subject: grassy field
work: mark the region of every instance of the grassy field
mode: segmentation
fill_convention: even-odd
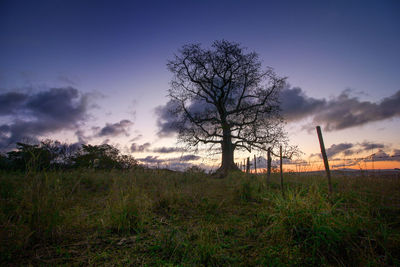
[[[400,178],[360,177],[333,177],[335,194],[328,200],[326,178],[317,176],[286,175],[284,197],[281,192],[278,177],[273,177],[271,184],[266,184],[265,177],[236,173],[224,179],[218,179],[199,173],[182,173],[158,170],[114,171],[80,170],[76,171],[29,173],[0,173],[0,265],[61,265],[170,266],[310,266],[322,265],[331,266],[400,266]]]

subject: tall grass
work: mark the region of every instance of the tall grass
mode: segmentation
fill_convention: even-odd
[[[157,170],[109,171],[79,170],[80,171],[56,172],[0,173],[0,260],[3,265],[57,265],[62,264],[93,265],[106,264],[123,265],[210,266],[233,265],[253,266],[264,265],[271,266],[314,265],[339,266],[367,266],[400,265],[400,181],[396,179],[384,179],[368,177],[334,177],[334,195],[329,199],[325,177],[311,176],[285,175],[285,195],[281,195],[279,177],[272,177],[272,182],[267,184],[264,176],[235,173],[224,179],[215,179],[201,173],[181,173]]]

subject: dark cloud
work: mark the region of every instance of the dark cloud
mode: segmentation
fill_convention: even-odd
[[[161,137],[166,137],[171,136],[176,133],[183,129],[187,129],[193,127],[189,120],[184,115],[183,108],[176,100],[171,100],[162,106],[159,106],[155,109],[155,113],[157,117],[157,125],[159,129],[157,134]],[[215,106],[206,102],[202,99],[192,99],[190,103],[186,103],[185,106],[186,110],[190,113],[193,118],[212,118],[218,116]]]
[[[385,148],[385,145],[383,144],[376,143],[364,141],[364,142],[360,144],[363,149],[368,151],[369,150],[376,149],[380,149]]]
[[[157,157],[159,156],[148,156],[144,158],[137,158],[138,161],[145,163],[162,163],[166,160],[160,159]]]
[[[400,116],[400,90],[391,96],[383,99],[379,102],[362,101],[357,97],[351,96],[352,90],[344,90],[339,96],[328,100],[309,97],[303,92],[301,88],[296,87],[284,89],[281,93],[281,106],[284,117],[289,121],[294,121],[303,119],[309,117],[313,118],[313,125],[322,125],[326,131],[331,131],[344,129],[363,125],[371,122],[384,120]]]
[[[328,157],[332,157],[340,153],[345,152],[353,147],[354,145],[350,143],[342,143],[338,144],[334,144],[330,147],[326,149],[326,152]]]
[[[147,157],[139,159],[138,160],[143,163],[154,167],[167,168],[173,170],[179,170],[181,171],[186,169],[191,166],[193,166],[193,164],[186,162],[179,161],[175,158],[171,159],[161,159],[157,157],[159,156],[147,156]]]
[[[363,151],[362,150],[362,149],[355,150],[349,149],[345,150],[343,152],[344,157],[345,156],[350,156]]]
[[[172,168],[176,169],[180,169],[185,168],[191,165],[189,162],[197,160],[201,158],[200,156],[190,154],[181,157],[167,158],[160,158],[157,156],[148,156],[144,158],[137,158],[137,160],[143,163],[150,164],[166,165]]]
[[[180,156],[179,161],[192,161],[200,159],[200,156],[194,155],[186,155],[181,157]]]
[[[298,120],[314,114],[314,112],[326,104],[326,100],[320,100],[308,97],[304,93],[301,88],[295,87],[297,88],[287,88],[282,91],[280,98],[282,111],[285,118],[290,121]],[[178,102],[171,100],[164,105],[158,107],[154,110],[157,116],[157,125],[159,129],[158,134],[161,137],[170,136],[178,132],[181,125],[180,124],[175,111],[180,109]],[[212,107],[206,107],[204,103],[194,102],[188,107],[192,114],[201,114],[207,108],[212,114]]]
[[[80,144],[84,144],[88,143],[88,141],[92,138],[87,136],[86,136],[84,132],[80,129],[79,128],[76,132],[75,130],[75,134],[78,139],[78,143]]]
[[[9,132],[10,130],[10,126],[8,125],[0,125],[0,132],[1,134],[5,134]]]
[[[329,159],[342,153],[344,156],[348,156],[352,155],[356,153],[362,152],[362,149],[355,150],[351,149],[357,146],[356,145],[349,143],[342,143],[338,144],[334,144],[330,146],[332,147],[326,148],[326,153]],[[322,157],[321,153],[314,153],[310,155],[310,158],[316,157],[321,158],[323,158]]]
[[[294,121],[299,120],[312,115],[326,104],[326,100],[322,99],[317,99],[310,97],[306,96],[302,89],[298,87],[292,88],[287,88],[283,90],[280,95],[281,107],[284,118],[289,121]]]
[[[117,136],[123,134],[127,136],[129,136],[128,128],[132,125],[134,124],[129,120],[121,120],[120,122],[112,124],[111,123],[107,123],[104,127],[100,129],[97,135],[98,137],[111,136]]]
[[[156,153],[160,153],[164,154],[178,152],[182,152],[186,151],[185,149],[176,147],[160,147],[158,148],[154,148],[152,151]]]
[[[307,96],[301,88],[297,87],[288,87],[281,91],[280,97],[282,113],[285,119],[290,122],[301,120],[310,117],[313,121],[313,127],[308,128],[310,129],[317,125],[322,125],[325,131],[330,131],[339,130],[364,125],[371,122],[384,120],[400,116],[400,90],[391,96],[383,99],[379,102],[362,101],[356,96],[351,96],[352,90],[345,90],[338,96],[328,100],[324,99],[319,99]],[[158,135],[161,137],[170,136],[178,132],[181,125],[179,124],[180,118],[178,119],[175,111],[179,109],[179,105],[176,101],[170,100],[166,105],[157,107],[155,111],[157,118],[157,125],[159,129]],[[202,103],[195,102],[187,108],[194,114],[198,113],[206,108]]]
[[[372,162],[387,161],[400,161],[400,159],[399,154],[394,153],[394,154],[391,155],[382,150],[379,150],[379,151],[373,154],[364,161],[368,162]],[[397,148],[398,152],[400,152],[398,149]],[[396,153],[396,148],[395,151]]]
[[[136,143],[132,143],[130,149],[131,152],[141,152],[148,151],[148,150],[151,145],[151,144],[147,142],[148,143],[145,143],[141,145],[140,145]]]
[[[326,107],[322,109],[315,115],[314,120],[317,123],[324,125],[326,131],[340,130],[356,126],[360,126],[370,122],[378,121],[394,117],[400,115],[400,91],[390,97],[385,99],[379,103],[375,103],[367,101],[361,101],[356,97],[352,97],[349,95],[349,91],[344,91],[336,98],[331,100],[327,103]],[[397,102],[397,106],[393,104]]]
[[[392,155],[397,156],[399,156],[400,154],[400,149],[394,149]]]
[[[175,113],[173,112],[179,108],[179,106],[176,101],[170,100],[165,105],[159,106],[155,108],[155,113],[158,118],[157,119],[157,125],[159,129],[158,133],[157,131],[158,136],[162,137],[166,137],[171,136],[178,132],[179,126],[179,124]]]
[[[26,107],[31,112],[33,116],[40,118],[44,120],[56,120],[74,122],[81,118],[86,111],[87,107],[84,103],[80,102],[78,103],[74,103],[74,99],[79,99],[79,92],[75,89],[70,87],[68,88],[61,88],[53,89],[46,91],[40,92],[30,97],[26,103]]]
[[[34,93],[21,93],[9,92],[0,94],[0,116],[3,116],[8,123],[1,124],[0,148],[4,149],[11,146],[16,142],[20,141],[27,138],[32,139],[36,139],[43,135],[66,129],[76,129],[80,123],[84,121],[88,117],[89,103],[89,95],[80,93],[76,88],[69,87],[63,88],[52,88],[47,90]]]
[[[0,116],[14,115],[15,114],[24,109],[24,107],[22,107],[26,104],[26,100],[30,97],[26,94],[14,92],[9,92],[0,95]]]
[[[130,141],[131,142],[135,142],[141,139],[143,136],[142,134],[137,134],[137,135],[133,137]]]
[[[393,151],[390,155],[382,149],[389,147],[384,144],[371,142],[369,141],[365,141],[361,143],[357,143],[353,144],[349,143],[334,144],[326,150],[328,157],[332,159],[333,157],[338,155],[342,153],[344,157],[345,156],[355,155],[353,159],[347,159],[350,160],[355,164],[361,160],[368,161],[399,161],[400,157],[396,157],[400,154],[400,149],[393,149]],[[310,157],[315,157],[322,158],[320,153],[316,153],[311,155]],[[371,153],[371,149],[378,149],[378,151],[372,154]],[[340,160],[345,158],[337,157],[336,159]],[[394,157],[394,155],[398,155]]]

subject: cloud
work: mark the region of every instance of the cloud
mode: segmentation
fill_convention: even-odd
[[[394,149],[392,155],[396,156],[400,156],[400,149]]]
[[[394,153],[391,155],[382,150],[379,150],[379,151],[373,154],[368,158],[364,161],[368,162],[372,162],[387,161],[400,161],[400,159],[399,154],[395,153]],[[394,152],[400,152],[400,150],[396,149],[395,150]]]
[[[385,145],[383,144],[376,143],[364,141],[364,142],[360,144],[363,149],[367,151],[370,150],[379,148],[380,149],[385,148]]]
[[[350,143],[341,143],[339,144],[334,144],[330,147],[326,149],[326,153],[328,157],[332,157],[338,154],[343,152],[344,153],[353,147],[354,145]],[[347,155],[349,155],[348,152]]]
[[[151,145],[151,144],[147,142],[148,143],[141,144],[143,145],[139,145],[136,143],[132,143],[130,149],[131,152],[141,152],[148,151],[148,150]]]
[[[139,140],[144,136],[141,134],[137,134],[137,135],[133,137],[130,141],[130,142],[134,142]]]
[[[289,121],[295,121],[311,117],[314,125],[322,125],[326,131],[331,131],[340,130],[363,125],[368,123],[392,118],[400,116],[400,90],[391,96],[384,98],[378,102],[362,101],[357,97],[351,96],[351,90],[344,90],[340,95],[329,100],[312,98],[307,96],[299,87],[284,89],[281,94],[281,106],[284,117]]]
[[[15,92],[9,92],[0,95],[0,116],[10,115],[14,115],[15,114],[19,111],[23,110],[27,100],[30,97],[26,94]]]
[[[193,127],[188,118],[184,115],[183,108],[176,100],[171,100],[164,105],[156,107],[155,112],[157,116],[157,125],[159,129],[158,133],[157,133],[159,137],[168,137],[180,132],[180,131],[190,129]],[[213,120],[213,118],[218,116],[217,111],[214,105],[206,102],[200,98],[195,98],[190,100],[191,101],[185,104],[185,108],[191,115],[195,120],[199,118],[206,119]]]
[[[85,132],[80,129],[79,129],[75,131],[75,134],[78,139],[78,143],[80,144],[84,144],[88,143],[88,141],[92,138],[87,136],[86,137],[85,133],[83,133]]]
[[[134,124],[129,120],[121,120],[120,122],[111,124],[112,123],[108,123],[102,128],[101,128],[97,134],[98,137],[113,136],[117,136],[123,134],[127,136],[129,136],[128,128],[132,125]]]
[[[32,93],[22,93],[8,92],[0,94],[0,115],[7,122],[0,126],[1,130],[0,141],[0,149],[4,149],[23,139],[36,139],[43,135],[66,129],[77,129],[80,124],[88,118],[88,110],[92,107],[89,105],[90,95],[80,93],[77,89],[70,87],[65,87],[61,88],[52,88],[43,91]]]
[[[184,170],[193,165],[194,164],[192,164],[188,162],[179,161],[175,158],[171,159],[161,159],[157,156],[146,156],[148,157],[138,159],[140,162],[151,165],[163,168],[164,167],[165,167],[172,170]]]
[[[161,163],[165,161],[163,159],[159,159],[158,156],[148,156],[144,158],[137,158],[138,161],[146,163]]]
[[[176,133],[178,132],[179,127],[179,123],[177,119],[176,114],[173,112],[179,108],[178,102],[171,100],[164,105],[155,108],[155,113],[158,118],[157,119],[157,125],[159,130],[156,134],[160,137],[167,137],[172,136]]]
[[[310,97],[306,96],[302,89],[298,87],[292,88],[287,88],[283,90],[280,95],[281,107],[284,118],[289,121],[294,121],[299,120],[312,115],[321,108],[326,105],[326,100],[322,99],[317,99]]]
[[[196,155],[190,154],[189,155],[185,155],[181,157],[165,158],[160,158],[157,156],[148,156],[144,158],[138,158],[139,161],[147,162],[151,163],[158,162],[183,162],[194,161],[200,159],[201,157]]]
[[[182,152],[186,151],[185,149],[176,147],[160,147],[158,148],[154,148],[152,151],[156,153],[160,153],[164,154],[178,152]]]
[[[200,159],[200,156],[194,155],[186,155],[181,157],[180,156],[179,161],[192,161]]]
[[[315,98],[308,96],[300,87],[288,87],[281,91],[280,99],[282,112],[285,119],[290,122],[298,121],[307,118],[311,118],[313,122],[313,127],[316,125],[322,125],[325,131],[331,131],[340,130],[363,125],[373,122],[392,118],[400,116],[400,90],[391,96],[384,98],[379,102],[363,101],[356,96],[351,96],[352,90],[345,90],[338,96],[328,100]],[[177,117],[176,110],[180,110],[177,101],[171,100],[164,105],[156,108],[155,112],[157,116],[158,135],[161,137],[171,136],[179,131],[181,118]],[[212,113],[211,107],[206,107],[201,103],[194,102],[187,108],[194,114],[199,113],[207,108]]]
[[[314,120],[316,122],[324,125],[327,131],[339,130],[362,125],[372,122],[392,118],[400,115],[400,91],[388,98],[386,98],[379,103],[375,103],[367,101],[361,101],[356,97],[352,97],[349,95],[349,91],[344,91],[336,98],[329,101],[324,109],[320,110],[320,112],[315,115]]]
[[[335,144],[328,148],[327,151],[328,157],[332,160],[340,160],[345,159],[345,157],[338,156],[342,153],[343,156],[356,155],[352,158],[347,158],[346,165],[354,165],[360,162],[365,162],[392,161],[400,161],[400,149],[392,149],[388,146],[384,144],[371,142],[369,141],[363,141],[365,142],[352,144],[348,143]],[[375,153],[371,154],[371,149],[379,149]],[[312,154],[311,157],[316,156],[321,158],[321,154]],[[339,164],[337,165],[333,165],[333,167],[344,167]],[[383,149],[391,150],[391,154],[383,150]],[[337,156],[338,157],[332,158],[333,156]]]
[[[138,161],[146,164],[159,166],[164,164],[167,168],[177,170],[183,170],[193,165],[191,162],[199,159],[202,157],[195,155],[190,154],[181,157],[165,158],[160,158],[157,156],[148,156],[144,158],[137,158]]]

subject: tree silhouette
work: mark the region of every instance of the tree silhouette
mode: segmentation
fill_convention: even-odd
[[[242,47],[238,43],[223,41],[215,41],[210,49],[204,49],[198,44],[191,44],[183,46],[172,60],[168,61],[168,69],[174,74],[169,91],[171,112],[175,119],[174,127],[178,130],[178,136],[179,140],[195,147],[201,143],[208,144],[220,145],[222,152],[222,164],[218,171],[224,175],[229,171],[237,168],[234,162],[234,149],[246,150],[250,152],[254,149],[265,150],[279,142],[286,142],[286,134],[283,129],[283,121],[279,113],[279,93],[285,84],[285,78],[278,77],[270,67],[263,71],[258,54],[254,52],[246,53],[246,49]]]
[[[56,140],[47,139],[37,144],[31,144],[19,142],[16,143],[16,149],[5,154],[7,155],[0,154],[0,170],[27,171],[34,171],[77,168],[120,169],[124,169],[139,168],[138,162],[131,155],[122,155],[118,149],[108,144],[97,145],[83,144],[70,144],[62,143]]]
[[[36,144],[29,144],[20,142],[16,142],[16,151],[11,151],[7,153],[10,167],[11,169],[16,170],[41,171],[41,170],[50,168],[51,163],[54,158],[54,154],[44,146],[44,143]]]
[[[119,150],[116,148],[107,144],[97,145],[93,145],[87,144],[89,145],[82,145],[81,150],[77,154],[74,159],[75,163],[78,167],[87,167],[103,169],[110,169],[118,167],[118,160]]]
[[[119,150],[112,146],[107,144],[97,145],[82,145],[81,149],[77,153],[72,160],[75,162],[76,167],[85,167],[101,169],[111,169],[115,168],[120,169],[127,169],[137,167],[138,163],[134,158],[128,155],[121,155]]]

